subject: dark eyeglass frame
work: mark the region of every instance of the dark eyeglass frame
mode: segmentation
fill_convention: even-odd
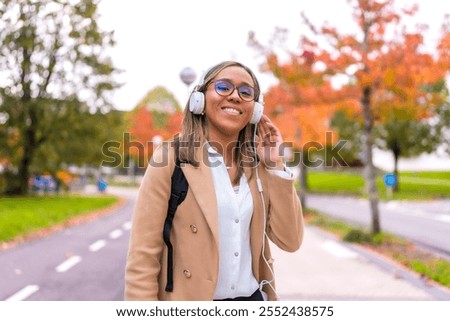
[[[217,94],[223,97],[226,97],[232,95],[235,90],[237,89],[238,94],[241,99],[247,102],[255,101],[256,100],[255,93],[256,93],[255,88],[249,85],[245,84],[239,86],[235,86],[232,82],[226,79],[218,79],[211,81],[211,83],[207,85],[215,84],[214,85],[214,89]],[[229,85],[232,89],[229,93],[225,93],[221,92],[218,88],[217,83],[224,83]],[[251,89],[252,92],[251,97],[247,97],[242,95],[241,91],[243,88],[247,88]]]

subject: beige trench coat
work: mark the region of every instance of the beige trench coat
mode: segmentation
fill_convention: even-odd
[[[151,163],[147,169],[140,188],[134,212],[125,277],[125,300],[175,300],[179,301],[190,300],[212,300],[218,279],[219,257],[219,246],[218,217],[215,190],[206,148],[197,148],[196,159],[200,161],[200,166],[184,165],[182,169],[189,184],[189,189],[185,201],[178,207],[173,223],[171,234],[174,266],[173,272],[174,292],[166,292],[167,250],[162,237],[171,187],[171,178],[174,168],[174,149],[164,144],[154,152]],[[262,182],[267,216],[266,232],[271,241],[283,250],[291,252],[295,251],[301,246],[304,225],[301,206],[292,181],[281,178],[267,171],[261,164],[258,170]],[[263,241],[265,242],[265,258],[272,264],[270,250],[267,238],[263,238],[263,223],[264,216],[261,199],[257,187],[254,169],[246,168],[245,171],[253,198],[254,208],[250,229],[253,274],[258,281],[274,279],[262,255]],[[271,287],[265,285],[263,289],[268,295],[269,301],[277,298]]]

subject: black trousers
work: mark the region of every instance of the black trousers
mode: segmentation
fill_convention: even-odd
[[[264,299],[260,290],[258,288],[252,295],[247,297],[243,296],[232,298],[223,299],[219,300],[213,300],[216,301],[264,301]]]

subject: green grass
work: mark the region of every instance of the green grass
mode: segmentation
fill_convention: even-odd
[[[308,184],[311,192],[315,192],[324,193],[341,194],[345,194],[362,195],[364,190],[364,181],[363,177],[359,174],[350,172],[308,172]]]
[[[440,259],[427,264],[421,261],[417,260],[413,260],[407,261],[407,265],[412,269],[422,275],[426,275],[435,281],[441,284],[446,286],[450,286],[450,263],[444,260]]]
[[[446,180],[450,180],[450,171],[445,172],[439,171],[423,171],[419,172],[403,172],[401,173],[401,177],[406,177],[425,178]]]
[[[425,251],[418,248],[412,243],[397,236],[386,233],[381,233],[373,235],[366,230],[333,218],[326,216],[315,210],[305,210],[305,219],[308,224],[319,227],[332,233],[341,239],[347,242],[359,243],[364,246],[368,246],[372,249],[379,252],[384,255],[388,256],[412,270],[444,286],[450,286],[450,262],[444,259],[436,257]]]
[[[450,197],[450,172],[403,172],[399,174],[400,190],[391,195],[383,183],[383,175],[377,176],[377,187],[380,199],[412,199],[423,200],[439,198],[446,198]],[[365,185],[362,173],[351,171],[309,171],[308,178],[309,191],[314,193],[343,194],[365,197]]]
[[[100,209],[114,204],[118,200],[115,196],[94,197],[72,196],[45,196],[37,197],[20,197],[4,198],[0,199],[0,242],[8,241],[18,236],[26,235],[28,233],[52,226],[59,223],[62,223],[76,216],[84,214],[91,211]]]

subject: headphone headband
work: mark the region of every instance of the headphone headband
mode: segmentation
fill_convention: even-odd
[[[204,83],[206,76],[208,73],[212,68],[208,68],[208,69],[203,71],[195,87],[194,86],[195,90],[198,90]]]

